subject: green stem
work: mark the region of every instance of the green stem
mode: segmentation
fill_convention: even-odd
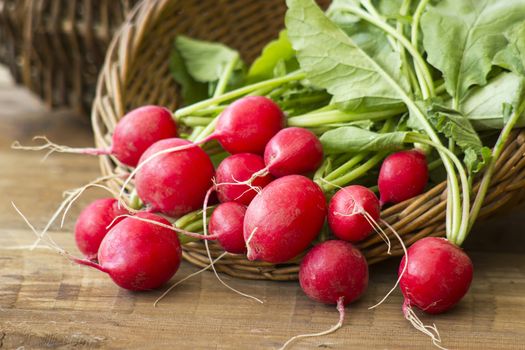
[[[420,68],[424,78],[420,82],[422,93],[424,99],[434,95],[434,89],[433,80],[426,64],[426,63],[416,48],[402,35],[401,35],[393,28],[385,22],[377,19],[373,17],[366,12],[358,8],[352,7],[344,7],[344,9],[354,14],[379,28],[399,41],[411,55],[414,60],[416,66]]]
[[[361,4],[370,14],[376,18],[381,21],[384,21],[384,19],[378,12],[372,3],[368,0],[361,0]],[[387,36],[387,39],[390,45],[394,50],[398,50],[399,48],[395,40],[391,35]]]
[[[418,40],[420,19],[423,12],[426,7],[428,0],[421,0],[417,7],[413,17],[413,20],[411,30],[411,44],[419,54],[418,47]],[[426,65],[424,69],[418,65],[415,65],[415,69],[417,77],[419,82],[425,81],[429,83],[428,76],[432,82],[432,84],[428,86],[430,87],[430,96],[425,96],[423,93],[423,98],[425,99],[429,97],[435,96],[435,92],[432,79]]]
[[[334,185],[342,187],[351,182],[365,175],[371,169],[379,163],[388,153],[388,152],[383,151],[376,154],[364,163],[346,174],[330,181],[331,185],[321,181],[318,182],[318,183],[324,191],[328,191],[334,189]]]
[[[227,65],[217,84],[213,97],[217,97],[223,95],[227,87],[227,85],[235,68],[238,63],[239,59],[239,55],[237,54]]]
[[[342,176],[363,160],[368,154],[368,152],[361,152],[351,158],[343,164],[325,176],[326,181],[331,181],[337,178]]]
[[[195,140],[204,129],[204,127],[202,126],[198,126],[194,127],[191,133],[187,138],[190,141],[195,142]]]
[[[190,127],[202,126],[206,126],[214,119],[209,117],[203,117],[189,116],[184,118],[183,119],[183,124]]]
[[[337,110],[326,111],[326,112],[309,113],[302,115],[289,118],[288,123],[289,126],[305,127],[314,127],[334,123],[341,123],[366,120],[371,120],[373,121],[386,119],[397,115],[406,111],[406,109],[403,105],[402,107],[393,108],[384,111],[368,112],[354,113]]]
[[[305,77],[305,73],[301,71],[296,71],[285,76],[268,80],[250,85],[234,90],[228,92],[222,95],[198,102],[189,106],[187,106],[175,111],[176,118],[178,118],[189,115],[196,111],[242,96],[265,87],[272,88],[291,81],[301,80]]]
[[[483,175],[480,185],[480,187],[475,198],[470,215],[469,226],[469,230],[472,228],[478,216],[490,184],[495,169],[495,165],[500,156],[506,142],[511,132],[525,108],[525,102],[523,102],[520,107],[514,110],[513,113],[505,125],[500,134],[493,149],[491,159],[489,164]],[[466,237],[459,236],[458,239],[458,244],[462,244]]]
[[[200,132],[195,138],[193,142],[198,142],[202,140],[212,134],[214,131],[220,115],[218,116],[217,116]]]
[[[421,96],[421,90],[417,79],[414,72],[411,68],[412,67],[410,63],[407,58],[406,51],[400,42],[398,45],[398,49],[402,63],[402,68],[414,91],[416,91],[416,95]],[[410,7],[411,0],[404,0],[400,8],[399,16],[406,16]],[[400,35],[404,35],[404,23],[401,21],[397,21],[396,29]]]
[[[447,235],[447,238],[453,243],[457,243],[458,236],[459,237],[465,236],[468,232],[470,204],[470,190],[468,178],[464,166],[455,155],[447,148],[440,144],[438,144],[427,139],[416,133],[412,133],[405,139],[409,142],[415,142],[427,144],[448,155],[456,167],[458,171],[461,180],[462,194],[462,209],[460,227],[458,231],[454,230],[451,235]],[[459,194],[455,194],[454,201],[461,201]]]
[[[211,106],[211,107],[193,112],[191,115],[194,116],[205,116],[214,115],[222,112],[227,106]]]

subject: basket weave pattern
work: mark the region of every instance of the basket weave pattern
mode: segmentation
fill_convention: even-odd
[[[178,100],[178,89],[169,72],[169,58],[175,36],[180,33],[194,37],[213,41],[218,40],[239,50],[247,62],[253,60],[268,41],[274,38],[283,26],[283,18],[286,8],[283,0],[230,0],[210,1],[186,0],[182,1],[162,0],[158,1],[144,1],[114,39],[107,54],[106,61],[100,76],[92,112],[93,129],[98,147],[107,147],[110,142],[111,132],[118,120],[128,110],[146,104],[160,104],[175,110]],[[419,196],[381,211],[382,218],[396,229],[407,245],[427,236],[445,236],[446,183],[441,183]],[[504,206],[522,200],[525,194],[525,131],[518,130],[513,132],[496,166],[496,172],[479,217],[488,217]],[[239,278],[278,280],[297,280],[298,260],[278,265],[261,262],[253,262],[240,255],[227,255],[215,264],[218,270]],[[359,245],[371,265],[389,257],[386,246],[378,235],[373,235]],[[209,261],[202,241],[185,245],[183,255],[186,260],[201,267],[208,265]],[[99,158],[103,176],[128,170],[110,156]],[[402,255],[402,249],[392,236],[392,255]],[[210,244],[212,256],[217,257],[224,252],[214,243]],[[120,188],[122,180],[112,180],[110,186]],[[475,183],[474,193],[479,187]]]
[[[89,110],[94,97],[97,77],[104,60],[106,50],[113,36],[124,20],[126,15],[138,0],[0,0],[0,40],[2,47],[0,53],[0,61],[8,66],[16,81],[23,84],[43,99],[49,107],[70,107],[82,113]]]

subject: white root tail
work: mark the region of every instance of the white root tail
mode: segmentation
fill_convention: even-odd
[[[91,187],[96,187],[104,189],[108,191],[113,195],[115,195],[114,191],[105,186],[99,183],[102,182],[122,176],[120,175],[109,175],[107,176],[100,177],[81,187],[65,192],[66,197],[61,203],[44,228],[38,235],[37,233],[37,238],[33,244],[31,250],[35,249],[42,240],[47,233],[51,226],[63,211],[63,215],[61,221],[61,227],[62,227],[66,216],[73,203],[80,197],[85,190]],[[133,212],[135,210],[125,205],[125,208]],[[48,239],[52,241],[52,239],[48,234]]]
[[[208,258],[210,262],[211,267],[216,277],[222,285],[223,284],[227,288],[240,295],[254,300],[262,304],[263,304],[263,301],[256,297],[242,292],[232,287],[222,280],[219,275],[215,267],[214,261],[211,254],[209,247],[209,243],[207,239],[204,242]],[[210,195],[215,189],[213,185],[207,192],[204,200],[203,207],[203,230],[204,236],[208,236],[207,225],[207,207]]]
[[[337,302],[337,309],[339,313],[339,319],[338,323],[333,326],[329,329],[321,332],[308,334],[303,334],[297,335],[289,339],[279,350],[284,350],[293,342],[299,339],[304,338],[314,337],[318,337],[326,335],[333,333],[342,327],[344,320],[345,316],[344,297],[340,297]]]
[[[56,144],[52,142],[45,136],[36,136],[32,139],[35,141],[40,140],[44,141],[44,144],[37,146],[25,146],[21,145],[19,141],[14,141],[11,146],[12,149],[21,150],[28,150],[35,151],[48,150],[41,161],[45,161],[53,152],[62,153],[87,154],[90,155],[106,155],[111,154],[111,150],[100,149],[94,148],[73,148],[68,146],[60,145]]]
[[[45,244],[51,249],[55,251],[69,260],[78,264],[79,264],[95,268],[105,273],[108,273],[108,271],[100,265],[93,262],[89,260],[85,259],[78,258],[68,252],[59,246],[50,236],[46,236],[47,240],[44,240]],[[12,205],[17,212],[22,218],[31,230],[36,236],[40,238],[40,235],[24,214],[19,210],[13,202],[11,202]]]
[[[444,347],[440,344],[441,342],[441,338],[438,330],[435,324],[431,326],[425,325],[418,317],[413,310],[411,306],[409,301],[405,299],[402,309],[405,317],[412,325],[415,328],[424,334],[430,337],[432,341],[433,345],[443,350],[448,350]]]
[[[407,249],[402,239],[395,229],[389,224],[385,221],[381,219],[381,222],[390,229],[395,236],[399,241],[402,247],[404,254],[405,258],[405,262],[402,270],[397,279],[395,284],[385,296],[376,304],[370,307],[369,306],[369,310],[373,309],[377,307],[383,303],[395,290],[399,284],[408,267],[408,258],[409,260]]]
[[[154,303],[153,306],[156,307],[159,302],[165,297],[177,286],[183,282],[207,270],[212,267],[213,263],[214,264],[228,254],[227,252],[224,252],[209,264],[205,267],[189,275],[178,281],[167,289]]]

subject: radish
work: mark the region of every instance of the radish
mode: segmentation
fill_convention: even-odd
[[[273,176],[267,175],[258,177],[249,184],[241,183],[251,178],[253,174],[264,168],[264,161],[262,157],[258,155],[249,153],[239,153],[225,158],[219,165],[216,172],[216,189],[219,200],[223,203],[232,201],[247,205],[250,203],[257,193],[254,187],[263,188],[273,180]]]
[[[117,200],[113,198],[105,198],[96,200],[83,209],[78,218],[75,225],[75,240],[80,251],[85,255],[87,259],[93,260],[97,258],[99,247],[103,239],[109,230],[108,225],[119,221],[112,222],[117,217],[129,212],[125,209],[120,207]]]
[[[338,240],[332,240],[321,243],[310,250],[303,259],[300,265],[299,280],[301,287],[307,296],[316,301],[327,304],[336,304],[340,315],[339,322],[328,330],[319,333],[299,335],[292,338],[285,343],[281,349],[283,349],[292,342],[300,338],[321,336],[332,333],[342,326],[344,319],[344,306],[358,299],[366,291],[368,284],[368,266],[365,258],[361,252],[350,243]]]
[[[315,171],[321,164],[323,160],[323,153],[322,144],[314,133],[306,129],[297,127],[290,127],[282,130],[272,137],[265,148],[264,157],[266,168],[270,173],[276,177],[280,177],[295,174],[306,174]]]
[[[237,100],[227,107],[221,114],[218,119],[215,131],[202,142],[213,139],[218,140],[222,147],[231,154],[242,153],[253,153],[262,154],[268,141],[280,130],[284,127],[285,121],[285,117],[278,105],[268,98],[261,96],[247,96]]]
[[[394,153],[388,156],[383,162],[379,173],[378,184],[380,195],[380,200],[381,204],[388,203],[398,203],[418,195],[422,193],[428,181],[428,167],[425,155],[421,152],[417,150],[409,150]]]
[[[246,212],[246,206],[235,202],[228,202],[221,204],[214,210],[209,223],[209,227],[210,237],[215,237],[223,249],[228,252],[234,254],[246,254],[246,246],[243,234],[243,223]]]
[[[144,203],[148,205],[151,211],[158,211],[171,216],[177,217],[200,208],[207,191],[212,184],[212,178],[214,174],[213,165],[208,155],[199,147],[192,147],[176,153],[163,154],[153,159],[149,159],[152,155],[167,149],[192,144],[188,140],[175,138],[158,141],[145,152],[141,158],[136,176],[135,183],[138,195]],[[148,158],[149,162],[142,164]]]
[[[225,150],[232,154],[241,153],[253,153],[262,154],[267,143],[277,132],[283,128],[285,121],[285,117],[278,105],[268,98],[261,96],[247,96],[237,100],[227,107],[218,117],[215,131],[210,135],[195,143],[176,144],[148,153],[148,157],[142,157],[136,169],[133,170],[124,183],[121,190],[120,195],[122,195],[125,187],[134,175],[138,173],[142,167],[147,165],[157,157],[162,155],[191,149],[212,140],[217,140]]]
[[[179,151],[198,146],[212,140],[217,140],[226,151],[232,154],[243,153],[250,153],[263,154],[266,145],[271,138],[280,130],[284,127],[285,121],[285,117],[279,106],[270,99],[263,96],[246,96],[237,100],[224,109],[217,119],[217,121],[214,132],[208,136],[197,142],[180,147],[174,147],[165,151],[166,153]]]
[[[326,216],[326,201],[323,193],[318,185],[311,180],[301,175],[288,175],[275,180],[263,189],[260,194],[255,197],[248,207],[244,222],[244,236],[247,248],[247,256],[249,260],[261,260],[272,263],[283,263],[295,257],[305,250],[320,232]]]
[[[373,231],[380,217],[380,206],[379,201],[374,193],[366,187],[358,185],[352,185],[340,189],[331,199],[328,210],[328,224],[335,236],[345,241],[356,242],[363,240]]]
[[[92,267],[108,274],[116,284],[125,289],[135,291],[155,289],[165,284],[177,271],[181,262],[182,250],[177,235],[170,230],[153,224],[136,220],[131,217],[122,220],[111,229],[101,243],[98,255],[99,264],[85,260],[73,259],[78,263]],[[157,215],[149,213],[138,213],[137,217],[155,221],[165,225],[171,225],[167,220]]]
[[[423,325],[412,310],[412,305],[427,313],[434,314],[442,313],[454,307],[463,297],[469,289],[473,275],[473,268],[472,261],[464,251],[444,238],[426,237],[413,244],[402,259],[399,270],[400,282],[400,287],[404,297],[403,310],[405,318],[411,322],[415,328],[430,336],[434,344],[439,346],[440,338],[436,328]]]
[[[73,153],[95,155],[112,155],[124,164],[132,167],[136,166],[141,156],[151,145],[160,140],[175,137],[177,137],[177,126],[170,111],[164,107],[156,106],[144,106],[135,109],[129,112],[117,123],[112,136],[112,144],[109,149],[87,148],[72,148],[55,144],[51,142],[45,137],[39,136],[34,138],[43,140],[46,142],[43,146],[31,147],[22,146],[17,142],[13,143],[12,148],[16,149],[31,150],[40,150],[49,149],[48,155],[53,152]]]

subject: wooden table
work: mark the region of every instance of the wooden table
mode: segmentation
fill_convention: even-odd
[[[37,228],[42,228],[60,200],[62,191],[85,183],[98,175],[98,161],[92,157],[56,154],[41,164],[42,154],[10,150],[9,146],[14,139],[28,143],[33,135],[45,134],[57,142],[75,146],[92,145],[89,121],[66,112],[49,112],[24,90],[0,82],[0,348],[5,349],[243,349],[276,349],[292,335],[323,330],[335,323],[338,316],[334,307],[321,305],[307,299],[296,283],[262,282],[239,280],[224,276],[225,280],[234,287],[263,299],[264,306],[243,298],[222,287],[210,272],[206,272],[183,283],[154,309],[152,303],[163,292],[130,293],[115,286],[107,276],[97,271],[72,264],[54,252],[41,246],[33,251],[28,250],[35,237],[10,205],[13,200]],[[425,323],[436,323],[442,335],[443,345],[455,349],[525,349],[525,235],[522,209],[485,223],[474,231],[466,247],[475,262],[475,277],[470,291],[459,306],[449,313],[435,317],[423,315]],[[399,259],[393,259],[370,268],[370,286],[365,297],[347,308],[347,318],[343,328],[333,335],[298,342],[292,349],[432,349],[429,339],[412,328],[403,318],[401,312],[402,296],[398,290],[380,307],[371,311],[367,309],[384,295],[394,283]],[[80,207],[104,193],[92,191],[85,195],[73,209],[63,230],[53,227],[52,236],[65,249],[76,252],[71,231]],[[178,280],[198,269],[185,262],[173,280]]]

